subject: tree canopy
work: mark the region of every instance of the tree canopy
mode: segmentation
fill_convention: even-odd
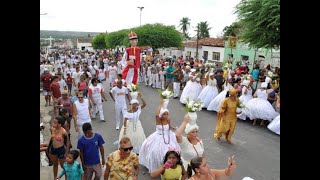
[[[114,48],[118,45],[130,46],[129,45],[128,34],[132,31],[137,33],[138,37],[139,37],[138,46],[149,46],[153,48],[153,49],[165,47],[181,47],[182,43],[182,37],[180,33],[176,30],[174,26],[168,26],[160,24],[148,24],[141,26],[131,29],[125,29],[109,33],[105,35],[105,43],[107,48]]]
[[[92,45],[94,49],[105,49],[106,47],[105,39],[105,35],[104,33],[100,33],[102,34],[98,34],[97,37],[96,35],[92,42]]]
[[[190,18],[186,17],[184,17],[180,20],[180,24],[179,25],[181,29],[180,30],[182,31],[185,38],[190,38],[188,32],[188,31],[190,27],[190,20],[191,22]]]
[[[241,27],[241,26],[240,22],[233,22],[230,26],[226,26],[223,30],[223,37],[225,40],[228,39],[229,35],[230,36],[238,37],[240,33]]]
[[[199,29],[199,39],[206,38],[206,37],[210,37],[209,31],[211,28],[207,22],[207,21],[203,22],[198,23],[197,29],[198,27]]]
[[[247,43],[250,47],[259,48],[280,48],[280,0],[242,0],[236,7],[235,13],[237,13],[240,20],[242,26],[241,30],[240,37],[243,43]]]

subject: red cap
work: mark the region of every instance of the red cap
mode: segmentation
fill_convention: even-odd
[[[138,37],[136,33],[131,31],[128,35],[129,40],[133,39],[137,39]]]

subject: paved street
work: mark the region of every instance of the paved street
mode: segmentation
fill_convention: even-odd
[[[197,123],[200,128],[199,132],[205,147],[205,152],[210,167],[220,169],[227,167],[227,157],[234,154],[237,164],[237,168],[235,174],[231,179],[236,180],[240,180],[244,177],[248,176],[256,180],[276,180],[280,179],[280,137],[267,129],[266,127],[252,126],[252,121],[243,121],[239,120],[236,127],[235,133],[232,138],[234,145],[227,144],[223,136],[221,144],[218,144],[212,137],[216,122],[216,113],[204,110],[198,113],[198,118]],[[104,146],[105,150],[105,158],[118,147],[112,144],[118,139],[120,131],[115,129],[115,124],[114,103],[107,92],[106,95],[108,101],[104,103],[104,111],[106,122],[100,122],[98,115],[92,122],[94,131],[100,133],[106,142]],[[144,84],[140,86],[140,91],[145,99],[147,104],[146,108],[143,109],[140,117],[146,136],[148,136],[155,131],[155,113],[159,103],[159,96],[157,90],[146,86]],[[168,107],[170,112],[169,115],[172,121],[173,126],[179,126],[183,119],[184,113],[183,106],[178,99],[171,99]],[[52,167],[40,167],[41,175],[42,180],[53,179]],[[146,168],[141,167],[140,171],[139,180],[147,180],[151,179],[147,172]],[[76,134],[73,123],[71,133],[73,147],[76,147]],[[62,171],[59,168],[59,173]]]

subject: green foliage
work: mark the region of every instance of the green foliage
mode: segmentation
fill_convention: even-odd
[[[187,17],[183,17],[180,21],[179,27],[181,28],[180,30],[182,31],[185,38],[189,39],[190,37],[188,33],[188,31],[190,27],[190,23],[191,19]]]
[[[98,35],[93,39],[92,44],[93,48],[96,49],[105,49],[106,47],[105,39],[105,35],[106,34],[102,33]]]
[[[236,7],[235,13],[237,13],[241,23],[242,27],[240,35],[240,39],[245,43],[249,44],[249,47],[260,48],[280,48],[280,0],[242,0]]]
[[[182,43],[182,38],[179,32],[175,30],[175,26],[168,26],[160,24],[147,24],[142,26],[131,29],[125,29],[107,34],[105,38],[105,40],[107,48],[114,48],[118,45],[130,46],[129,45],[128,34],[132,31],[136,32],[139,38],[138,45],[139,46],[149,46],[153,48],[153,49],[165,47],[181,47]]]
[[[210,37],[209,32],[209,31],[211,28],[207,22],[207,21],[203,22],[198,23],[197,30],[199,29],[199,39],[205,38],[206,37]]]
[[[239,37],[237,36],[240,34],[241,28],[241,23],[239,22],[233,22],[230,26],[226,26],[223,30],[223,37],[226,41],[227,40],[229,36]]]
[[[49,38],[51,36],[52,38],[61,39],[70,39],[83,38],[87,38],[88,36],[93,37],[101,33],[97,32],[85,32],[67,31],[56,31],[44,30],[40,30],[40,38]]]

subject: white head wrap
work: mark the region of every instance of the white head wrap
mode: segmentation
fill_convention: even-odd
[[[132,99],[130,102],[131,106],[132,105],[136,103],[139,104],[139,101],[136,99]]]
[[[160,110],[159,117],[161,117],[163,113],[168,112],[169,114],[169,110],[167,109],[161,108]]]
[[[208,76],[211,76],[215,74],[212,72],[208,74],[210,75]]]
[[[192,69],[189,71],[193,72],[196,72],[196,69]]]
[[[196,123],[191,125],[192,124],[187,123],[185,129],[185,133],[188,134],[192,131],[196,129],[197,129],[198,131],[199,127]]]
[[[249,177],[245,177],[241,180],[255,180]]]
[[[186,69],[190,69],[190,65],[189,67],[187,64]]]
[[[261,84],[261,88],[267,88],[268,84],[269,83],[264,82]]]

